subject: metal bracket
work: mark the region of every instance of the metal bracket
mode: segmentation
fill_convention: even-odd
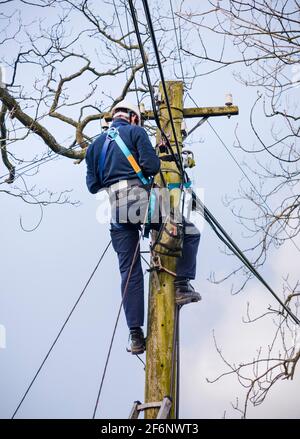
[[[152,258],[151,264],[151,268],[146,271],[150,271],[148,272],[157,271],[164,271],[173,276],[176,277],[176,273],[166,268],[162,265],[160,256],[158,255],[153,255]]]
[[[167,419],[169,415],[172,404],[172,400],[167,396],[165,396],[161,402],[155,402],[145,403],[143,404],[139,401],[135,401],[132,409],[129,416],[129,419],[138,419],[139,415],[140,412],[146,410],[155,408],[159,408],[159,411],[157,416],[156,419]]]

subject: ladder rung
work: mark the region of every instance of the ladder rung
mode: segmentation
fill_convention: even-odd
[[[129,419],[137,419],[139,415],[139,412],[146,410],[155,408],[159,408],[160,409],[157,416],[157,419],[165,419],[168,417],[169,413],[172,403],[170,398],[168,397],[164,397],[163,401],[159,402],[155,402],[143,403],[143,404],[139,401],[135,401],[133,407],[129,416]]]
[[[149,402],[151,403],[147,403],[141,404],[141,403],[138,405],[137,410],[142,411],[147,409],[156,408],[160,408],[162,404],[162,402]]]

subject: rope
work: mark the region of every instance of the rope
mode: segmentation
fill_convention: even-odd
[[[111,240],[107,245],[102,254],[94,269],[91,274],[83,289],[71,310],[62,326],[42,362],[32,380],[26,390],[22,398],[10,419],[14,419],[17,413],[34,383],[42,369],[58,340],[69,320],[75,310],[87,288],[89,284],[97,270],[111,244]]]
[[[110,357],[113,344],[115,338],[116,330],[118,325],[121,312],[124,299],[126,295],[128,288],[129,283],[133,268],[134,263],[135,263],[138,252],[139,247],[141,238],[142,237],[142,233],[140,233],[140,235],[135,251],[127,279],[124,291],[122,298],[117,315],[109,347],[102,376],[98,393],[93,413],[93,417],[91,418],[95,419],[96,414],[103,386]]]
[[[137,244],[135,250],[132,261],[129,271],[125,286],[124,291],[117,315],[113,331],[111,338],[109,347],[101,380],[93,413],[93,419],[95,419],[96,414],[101,395],[105,378],[110,357],[113,344],[115,338],[116,330],[118,325],[124,299],[127,293],[130,279],[132,274],[133,266],[136,260],[140,244],[141,239],[143,235],[143,230],[140,233],[139,239]],[[148,205],[142,225],[143,229],[145,226],[145,223],[147,219],[148,212],[150,201],[150,197],[149,195]],[[151,188],[151,190],[153,186],[153,182]]]

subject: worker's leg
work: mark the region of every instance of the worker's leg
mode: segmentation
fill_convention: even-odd
[[[139,327],[143,326],[144,320],[144,284],[143,273],[141,263],[139,243],[139,226],[126,223],[123,224],[113,223],[111,225],[111,235],[113,247],[118,256],[121,276],[121,288],[123,300],[123,305],[127,322],[129,328]],[[134,257],[137,246],[138,246],[136,254],[135,261],[133,262]],[[130,273],[131,265],[132,267],[131,275]],[[128,281],[128,285],[126,291],[125,290]]]
[[[200,238],[200,233],[193,223],[192,223],[184,219],[184,237],[182,257],[178,259],[177,263],[176,278],[174,282],[175,286],[175,300],[178,305],[183,305],[201,300],[201,296],[193,287],[190,283],[190,279],[195,279],[196,273],[196,262],[197,254]]]
[[[178,278],[195,279],[196,273],[196,263],[198,248],[200,240],[200,233],[196,226],[192,223],[185,219],[184,224],[184,236],[182,257],[178,259],[177,264],[177,268],[176,273]]]

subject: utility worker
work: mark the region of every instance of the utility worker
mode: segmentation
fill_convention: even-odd
[[[141,126],[141,114],[137,107],[126,101],[121,101],[112,110],[113,122],[108,133],[112,129],[119,137],[123,143],[123,150],[114,138],[109,139],[107,133],[103,133],[89,146],[86,154],[87,172],[86,181],[89,191],[93,194],[105,188],[109,194],[111,203],[117,199],[117,209],[111,224],[110,232],[114,249],[118,255],[124,311],[130,332],[132,354],[142,354],[145,349],[145,340],[142,328],[144,321],[144,283],[139,244],[139,233],[142,221],[133,224],[130,220],[120,220],[118,214],[124,196],[128,195],[128,190],[143,186],[137,171],[139,166],[144,179],[155,175],[160,171],[160,162],[146,132]],[[186,222],[188,226],[194,228],[193,233],[184,235],[182,257],[178,258],[175,283],[175,295],[177,304],[183,305],[201,300],[200,294],[196,292],[188,280],[195,278],[196,268],[196,258],[200,237],[200,233],[192,223]],[[132,163],[135,162],[135,170]]]

